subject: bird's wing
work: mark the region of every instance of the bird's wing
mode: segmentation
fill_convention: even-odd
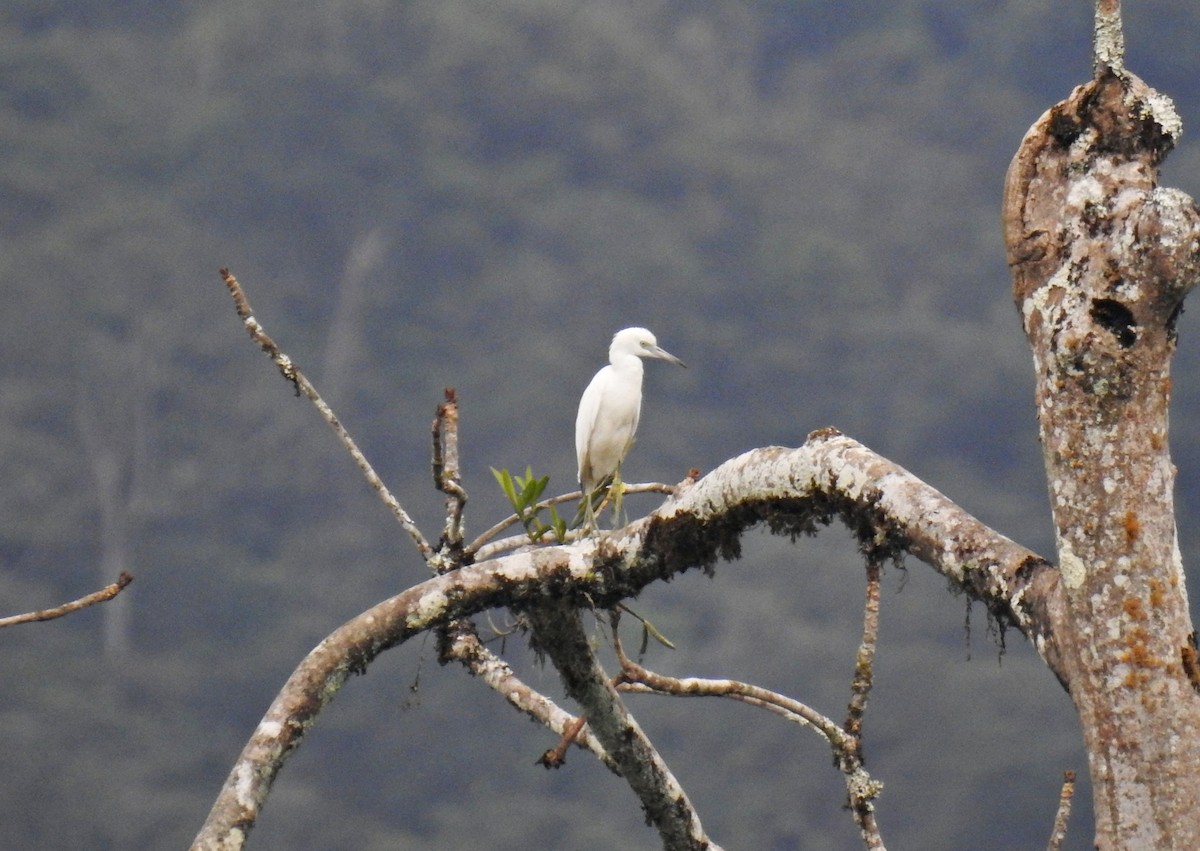
[[[575,436],[578,470],[578,479],[582,485],[589,481],[591,477],[590,470],[585,469],[589,447],[602,402],[605,371],[610,368],[606,366],[596,373],[582,395],[577,416]]]

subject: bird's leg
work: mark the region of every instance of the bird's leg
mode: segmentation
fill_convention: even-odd
[[[593,501],[594,493],[584,489],[581,496],[577,513],[572,524],[573,528],[577,527],[585,531],[595,528],[595,514]]]
[[[598,514],[602,513],[606,491],[602,485],[591,489],[583,488],[577,511],[570,528],[579,528],[583,531],[598,529],[596,519]]]
[[[584,531],[592,530],[599,531],[598,518],[603,516],[611,501],[613,506],[614,529],[622,524],[624,484],[621,479],[619,467],[613,474],[596,485],[592,490],[584,492],[581,496],[576,514],[570,528],[579,528]]]
[[[609,488],[609,496],[613,502],[613,512],[614,528],[618,528],[623,525],[621,517],[623,502],[624,485],[621,477],[620,466],[618,465]]]

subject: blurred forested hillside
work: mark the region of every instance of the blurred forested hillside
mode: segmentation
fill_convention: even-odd
[[[800,443],[811,429],[832,424],[906,466],[1021,543],[1053,556],[1032,400],[1031,362],[1011,300],[998,219],[1003,172],[1029,124],[1090,75],[1091,3],[1046,0],[817,2],[813,0],[389,0],[154,2],[150,0],[6,0],[0,25],[0,615],[53,605],[132,572],[137,582],[120,601],[62,621],[0,632],[0,848],[169,849],[189,843],[241,746],[296,661],[341,621],[424,577],[422,564],[307,403],[296,398],[240,327],[216,269],[228,265],[244,284],[266,328],[310,375],[427,533],[436,537],[441,502],[429,484],[429,424],[444,385],[459,388],[469,519],[478,533],[505,510],[488,466],[550,473],[552,491],[572,488],[574,405],[617,328],[643,323],[691,369],[647,368],[647,405],[627,479],[675,481],[757,445]],[[281,776],[252,842],[255,849],[656,848],[629,790],[582,753],[552,774],[532,765],[551,739],[459,671],[438,668],[431,645],[398,648],[345,688]],[[1017,635],[1005,650],[928,569],[889,571],[875,693],[867,719],[869,768],[886,786],[878,808],[885,838],[898,849],[1029,848],[1045,845],[1063,769],[1087,770],[1069,700]],[[680,648],[652,651],[648,663],[670,673],[739,677],[785,691],[836,716],[847,699],[864,584],[848,536],[838,529],[795,546],[761,536],[711,581],[693,575],[647,594],[641,606]],[[725,848],[836,849],[857,847],[840,780],[816,738],[742,706],[630,700]],[[1189,132],[1200,126],[1200,5],[1126,2],[1128,67],[1174,99]],[[1174,384],[1181,543],[1189,566],[1200,548],[1200,348],[1185,316]],[[1187,134],[1165,169],[1170,183],[1200,195],[1200,155]],[[1070,848],[1091,847],[1085,788],[1073,819]],[[524,671],[551,696],[562,694],[553,672]]]

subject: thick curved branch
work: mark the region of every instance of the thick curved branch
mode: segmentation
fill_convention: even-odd
[[[421,633],[494,607],[525,607],[550,600],[585,608],[609,608],[639,593],[646,585],[694,568],[711,570],[718,560],[738,555],[740,534],[760,522],[783,534],[809,533],[838,516],[848,524],[872,558],[899,557],[908,552],[930,564],[964,592],[985,603],[995,616],[1038,638],[1038,648],[1053,666],[1053,641],[1041,634],[1041,613],[1057,596],[1058,574],[1043,559],[984,525],[930,486],[850,438],[830,429],[815,434],[799,449],[775,447],[754,450],[724,464],[696,483],[682,487],[657,512],[626,527],[565,545],[526,550],[436,576],[376,606],[339,628],[314,649],[291,676],[244,748],[194,845],[195,849],[240,849],[286,757],[299,745],[307,728],[352,673],[362,673],[378,654]]]
[[[819,525],[839,516],[856,534],[869,557],[898,559],[908,553],[929,564],[971,598],[985,604],[1002,625],[1010,623],[1035,642],[1039,652],[1057,674],[1058,664],[1047,610],[1059,605],[1058,573],[1045,559],[987,526],[936,490],[903,468],[831,428],[810,434],[808,443],[797,449],[771,447],[753,450],[726,463],[690,487],[684,489],[652,516],[663,522],[648,535],[668,535],[673,523],[701,521],[702,564],[711,565],[717,555],[737,554],[736,535],[753,522],[763,521],[776,533],[811,533]],[[695,532],[678,536],[681,541],[695,539]]]

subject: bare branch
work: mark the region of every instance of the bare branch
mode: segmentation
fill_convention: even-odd
[[[873,664],[878,634],[881,575],[881,565],[876,559],[869,559],[867,566],[867,589],[864,611],[863,634],[856,657],[855,671],[852,681],[852,696],[849,704],[845,729],[852,736],[861,737],[863,718],[873,679]]]
[[[445,400],[438,408],[433,424],[433,471],[435,486],[446,495],[446,518],[443,531],[443,543],[454,552],[461,552],[463,536],[463,514],[467,499],[467,495],[461,484],[459,469],[458,428],[458,404],[456,390],[448,386],[445,390]]]
[[[579,720],[573,717],[548,698],[534,690],[515,675],[508,664],[487,649],[472,629],[461,628],[452,631],[441,653],[443,661],[457,661],[501,695],[516,709],[564,737],[570,732],[568,744],[572,742],[591,751],[616,773],[617,768],[595,736],[585,726],[581,731],[578,726]]]
[[[219,270],[234,301],[237,312],[252,339],[266,352],[285,378],[295,387],[298,396],[301,392],[312,402],[354,460],[370,486],[397,519],[413,541],[423,559],[428,560],[434,552],[414,522],[376,473],[349,434],[307,378],[266,332],[257,320],[239,283],[227,268]]]
[[[648,819],[658,830],[666,849],[718,849],[705,834],[698,816],[684,791],[633,717],[627,711],[616,690],[596,659],[582,625],[579,610],[557,601],[532,605],[526,610],[533,625],[537,647],[550,658],[559,672],[569,695],[583,707],[590,726],[617,766],[619,772],[639,798]]]
[[[1093,58],[1094,77],[1098,79],[1106,73],[1120,75],[1124,73],[1124,40],[1120,4],[1120,0],[1095,0],[1095,12]]]
[[[883,784],[871,778],[863,765],[861,736],[840,727],[831,719],[797,700],[747,683],[727,679],[676,678],[654,673],[629,659],[623,651],[613,616],[614,648],[622,668],[616,682],[621,691],[686,697],[707,696],[725,697],[767,709],[789,720],[811,728],[824,738],[831,747],[835,763],[843,774],[847,790],[849,809],[862,835],[866,847],[872,851],[884,851],[884,845],[874,815],[874,801],[882,791]]]
[[[590,584],[599,593],[600,589],[587,580],[595,551],[585,543],[570,549],[551,548],[512,555],[500,562],[487,562],[438,575],[374,606],[334,631],[308,654],[285,683],[238,758],[192,848],[201,851],[230,851],[240,849],[255,823],[278,772],[323,709],[351,675],[364,672],[378,654],[424,632],[466,618],[492,606],[541,595],[545,585],[557,574],[575,582],[586,592]]]
[[[1061,790],[1057,811],[1051,836],[1047,846],[1047,851],[1059,851],[1065,839],[1070,811],[1075,788],[1076,772],[1068,770],[1064,772],[1064,780]]]
[[[95,604],[108,601],[114,598],[133,581],[133,576],[123,571],[115,582],[98,591],[54,608],[0,618],[0,628],[26,623],[39,622],[58,618]]]
[[[615,680],[618,690],[644,694],[683,697],[723,697],[767,709],[795,723],[811,728],[820,735],[837,751],[848,743],[847,735],[836,722],[802,702],[752,684],[735,680],[691,677],[677,678],[655,673],[633,661],[626,655],[617,640],[614,644],[622,670]]]
[[[1036,633],[1037,614],[1057,590],[1057,574],[1040,558],[987,527],[909,473],[834,430],[824,430],[798,449],[771,448],[754,450],[728,462],[692,486],[682,488],[656,512],[619,530],[593,535],[569,545],[527,549],[436,576],[376,606],[339,628],[314,649],[288,680],[242,752],[193,847],[199,849],[238,848],[254,821],[284,760],[299,745],[307,728],[351,674],[362,672],[379,653],[420,633],[499,605],[523,609],[552,599],[556,605],[609,609],[654,582],[697,567],[710,570],[718,559],[736,555],[740,533],[763,521],[776,533],[804,533],[840,515],[877,558],[907,551],[928,562],[968,594],[1028,633]],[[853,798],[868,800],[879,791],[860,768],[846,778]],[[596,735],[617,764],[624,764],[597,726]]]
[[[719,554],[737,550],[735,541],[724,540],[754,522],[764,521],[772,531],[791,534],[815,532],[817,526],[839,516],[856,533],[870,557],[882,559],[912,554],[936,569],[969,597],[985,604],[992,616],[1036,640],[1036,647],[1053,670],[1058,671],[1054,645],[1042,631],[1048,620],[1044,610],[1058,599],[1059,574],[1042,557],[993,530],[903,468],[832,428],[813,432],[805,445],[796,449],[772,447],[753,450],[727,462],[692,486],[681,487],[673,498],[650,517],[662,522],[644,533],[651,540],[671,534],[674,523],[704,520],[701,552],[691,553],[701,564],[711,565]]]

